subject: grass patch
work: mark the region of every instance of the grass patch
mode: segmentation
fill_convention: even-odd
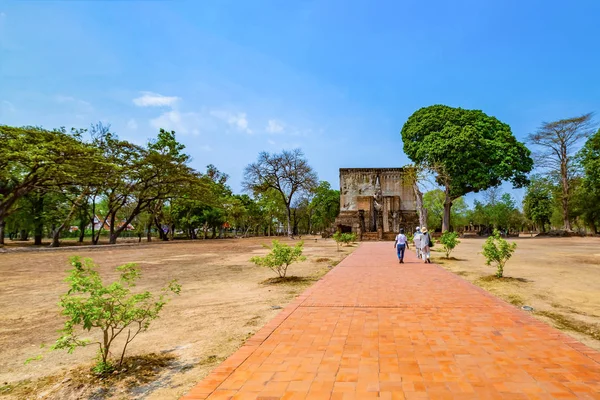
[[[219,357],[216,355],[211,355],[207,357],[198,362],[198,365],[205,366],[211,365],[219,363],[225,359],[225,357]]]
[[[495,275],[491,275],[487,276],[479,277],[477,281],[489,283],[490,282],[496,282],[501,283],[499,282],[508,283],[526,283],[531,282],[531,281],[524,278],[519,278],[507,277],[505,276],[500,278]]]
[[[525,303],[524,299],[519,295],[517,294],[509,294],[506,296],[506,300],[511,304],[520,307],[524,305]]]
[[[447,258],[444,257],[443,259],[451,261],[468,261],[465,259],[460,259],[452,256]]]
[[[342,261],[340,260],[334,260],[332,261],[331,261],[330,265],[332,266],[336,266]]]
[[[302,277],[300,276],[287,276],[283,278],[277,277],[267,279],[259,283],[265,285],[277,285],[300,286],[307,286],[317,281],[323,277],[331,269],[327,268],[322,268],[309,276]]]
[[[122,369],[106,375],[98,375],[92,372],[92,365],[80,366],[63,373],[49,376],[34,380],[24,380],[12,383],[5,382],[0,388],[0,395],[9,395],[19,398],[34,398],[44,391],[50,398],[64,398],[72,392],[79,391],[82,387],[86,387],[94,391],[94,398],[110,397],[116,386],[125,387],[129,391],[134,391],[140,387],[156,380],[159,374],[168,368],[177,367],[176,356],[165,353],[160,354],[152,353],[145,355],[126,357]]]
[[[596,340],[600,340],[600,325],[588,323],[571,318],[562,314],[550,311],[545,311],[541,310],[539,311],[534,311],[534,314],[546,317],[552,320],[556,325],[560,329],[568,330],[587,335]]]
[[[244,326],[256,326],[258,325],[261,318],[260,316],[255,316],[247,321]]]
[[[312,282],[312,279],[310,277],[290,276],[280,277],[269,278],[259,283],[266,285],[289,285],[293,286],[295,285],[304,284],[308,282]]]
[[[469,272],[465,271],[458,271],[454,272],[456,275],[463,276],[468,276],[469,274]]]
[[[315,259],[315,262],[327,262],[332,260],[329,258],[324,257],[320,257]]]
[[[598,318],[598,315],[586,313],[587,312],[580,311],[568,306],[565,306],[559,303],[555,302],[551,302],[550,305],[554,308],[560,309],[568,312],[571,313],[580,315],[585,316]]]

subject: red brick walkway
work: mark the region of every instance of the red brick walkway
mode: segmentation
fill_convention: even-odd
[[[308,290],[187,394],[183,399],[368,399],[372,398],[393,399],[429,398],[434,399],[600,399],[600,354],[506,303],[433,264],[422,264],[410,250],[404,264],[398,264],[391,241],[363,244],[324,278]]]

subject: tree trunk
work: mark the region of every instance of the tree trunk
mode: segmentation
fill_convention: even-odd
[[[286,216],[287,222],[287,233],[289,238],[292,239],[293,239],[293,233],[291,223],[291,209],[289,205],[286,206],[287,210]]]
[[[5,243],[5,233],[6,221],[3,220],[5,219],[0,219],[0,246],[3,246]]]
[[[31,202],[32,206],[33,221],[34,233],[34,245],[41,245],[43,237],[43,221],[44,199],[44,195],[38,191],[33,197]]]
[[[96,216],[95,212],[96,208],[96,204],[95,199],[96,201],[96,197],[95,194],[92,200],[92,222],[91,220],[92,226],[92,245],[96,245],[98,241],[96,238],[95,233],[95,224]]]
[[[109,244],[116,244],[117,238],[117,234],[116,236],[115,232],[116,212],[112,212],[111,214],[110,212],[110,227]]]
[[[569,216],[569,186],[567,162],[567,156],[566,149],[561,148],[562,155],[561,159],[564,161],[561,161],[561,180],[563,196],[562,197],[563,224],[564,230],[568,231],[572,230],[570,223]]]
[[[423,205],[423,194],[419,189],[417,181],[415,177],[413,184],[413,190],[415,194],[416,200],[416,208],[418,212],[419,218],[419,223],[421,227],[426,226],[427,224],[427,211]]]
[[[449,187],[446,187],[445,193],[444,210],[443,218],[442,223],[442,232],[444,232],[449,231],[450,227],[450,215],[452,204],[452,200],[449,193]]]
[[[52,242],[51,247],[59,247],[60,245],[59,239],[60,237],[60,233],[62,229],[53,229],[52,236]]]
[[[43,225],[41,224],[36,224],[36,225],[34,228],[34,245],[42,245],[43,233]]]
[[[152,238],[151,225],[150,221],[147,225],[147,242],[151,242]]]
[[[59,240],[60,234],[64,228],[68,225],[72,218],[78,206],[77,200],[73,205],[68,215],[62,223],[57,229],[53,223],[52,228],[52,242],[51,247],[59,247]],[[79,199],[81,199],[84,194],[82,194]]]
[[[572,229],[569,218],[569,208],[568,189],[568,185],[567,188],[563,188],[562,208],[563,210],[563,222],[564,230],[568,231],[572,231]]]
[[[152,218],[154,219],[154,223],[156,227],[159,234],[159,239],[163,241],[167,241],[168,239],[162,228],[162,227],[159,222],[158,217],[157,218],[156,215]]]

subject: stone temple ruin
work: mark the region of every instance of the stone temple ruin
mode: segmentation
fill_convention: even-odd
[[[412,181],[407,168],[340,168],[340,212],[335,222],[338,231],[356,233],[359,240],[393,240],[401,227],[407,232],[412,232],[418,225],[419,220],[416,210],[416,197],[413,190]]]

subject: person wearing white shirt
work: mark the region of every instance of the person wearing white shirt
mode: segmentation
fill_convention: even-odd
[[[421,227],[417,227],[413,237],[413,242],[415,247],[416,253],[417,258],[420,259],[421,257],[421,238],[422,236],[420,228]]]
[[[422,233],[420,240],[421,251],[423,260],[427,263],[431,263],[430,258],[430,249],[431,237],[426,227],[423,227],[421,231]]]
[[[405,249],[408,249],[408,240],[406,236],[404,234],[404,229],[400,229],[400,233],[396,236],[396,238],[394,246],[396,248],[399,261],[400,264],[405,262],[403,260]]]

